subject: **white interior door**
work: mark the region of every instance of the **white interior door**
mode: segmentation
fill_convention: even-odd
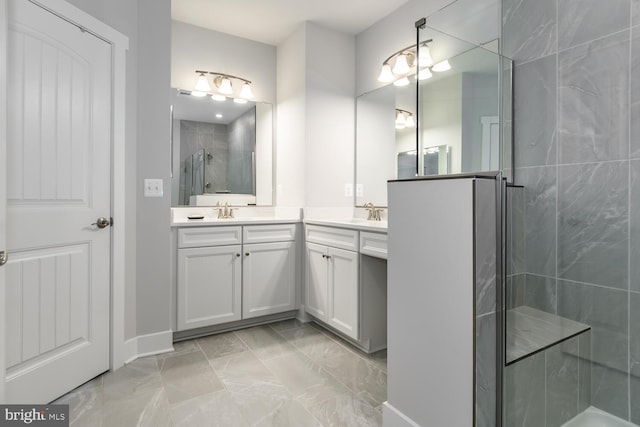
[[[9,260],[4,268],[6,275],[6,402],[46,403],[109,369],[110,250],[110,227],[102,228],[92,224],[100,217],[110,218],[111,88],[111,45],[26,0],[8,0],[7,95],[7,243]]]

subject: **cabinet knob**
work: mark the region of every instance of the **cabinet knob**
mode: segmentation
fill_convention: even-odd
[[[245,255],[248,256],[251,254],[248,252],[246,252]]]
[[[242,254],[238,253],[237,252],[236,257],[240,257],[241,255]]]

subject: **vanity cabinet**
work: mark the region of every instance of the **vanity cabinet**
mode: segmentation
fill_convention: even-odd
[[[346,229],[307,225],[306,230],[306,258],[307,262],[306,277],[305,309],[308,313],[351,338],[359,340],[359,293],[358,270],[359,266],[358,257],[358,231]]]
[[[215,325],[294,310],[296,306],[296,228],[296,224],[270,224],[263,225],[194,227],[178,229],[177,270],[177,330],[180,331]]]
[[[178,231],[178,254],[177,325],[179,331],[229,322],[241,319],[242,289],[241,227],[207,227],[199,228],[182,229]]]
[[[358,340],[358,253],[312,243],[307,243],[307,293],[306,304],[307,312],[350,337]]]
[[[294,241],[284,242],[249,244],[243,246],[244,257],[243,262],[243,303],[242,313],[244,319],[296,309],[295,266],[296,258],[295,250],[296,246]]]

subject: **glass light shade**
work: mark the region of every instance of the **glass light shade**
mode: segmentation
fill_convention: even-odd
[[[419,67],[421,68],[425,67],[429,67],[433,65],[433,60],[430,54],[430,51],[427,45],[423,45],[421,46],[420,46],[418,54],[419,58]]]
[[[222,102],[220,101],[224,101],[227,99],[224,95],[216,94],[215,93],[211,95],[212,100]]]
[[[425,68],[421,70],[420,70],[416,76],[417,79],[420,80],[424,80],[428,79],[432,77],[432,73],[430,72],[429,68]]]
[[[191,95],[195,97],[204,97],[208,94],[206,92],[196,91],[191,91]]]
[[[395,129],[399,130],[404,129],[407,127],[403,124],[396,124],[395,127]]]
[[[226,77],[218,76],[215,80],[216,85],[220,93],[229,95],[233,93],[233,91],[232,84],[230,79]]]
[[[406,119],[405,122],[405,126],[408,127],[412,128],[416,126],[415,119],[414,121],[413,115],[409,115]]]
[[[392,82],[394,78],[390,65],[385,63],[382,67],[380,74],[378,77],[378,81],[380,82],[387,83]]]
[[[248,99],[252,99],[254,96],[252,92],[251,87],[249,83],[245,82],[242,86],[239,96],[240,96],[240,98]]]
[[[195,90],[199,92],[209,92],[211,91],[211,87],[208,80],[207,76],[203,73],[201,73],[199,77],[195,86]]]
[[[407,61],[407,56],[404,54],[400,54],[396,59],[394,66],[392,70],[394,74],[399,75],[405,74],[409,73],[410,69],[411,69]]]
[[[401,125],[403,127],[405,126],[406,122],[404,114],[401,111],[397,111],[396,114],[396,118],[395,123],[396,127]]]
[[[393,82],[393,85],[401,87],[404,86],[409,85],[410,83],[409,79],[406,77],[404,77],[400,79]]]
[[[238,104],[244,104],[248,102],[246,99],[242,98],[234,98],[233,101]]]
[[[432,67],[432,70],[436,72],[441,72],[446,71],[451,69],[451,67],[447,59],[436,64]]]

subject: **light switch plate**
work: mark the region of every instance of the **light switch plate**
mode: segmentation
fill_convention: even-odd
[[[144,197],[163,197],[163,179],[144,179]]]

